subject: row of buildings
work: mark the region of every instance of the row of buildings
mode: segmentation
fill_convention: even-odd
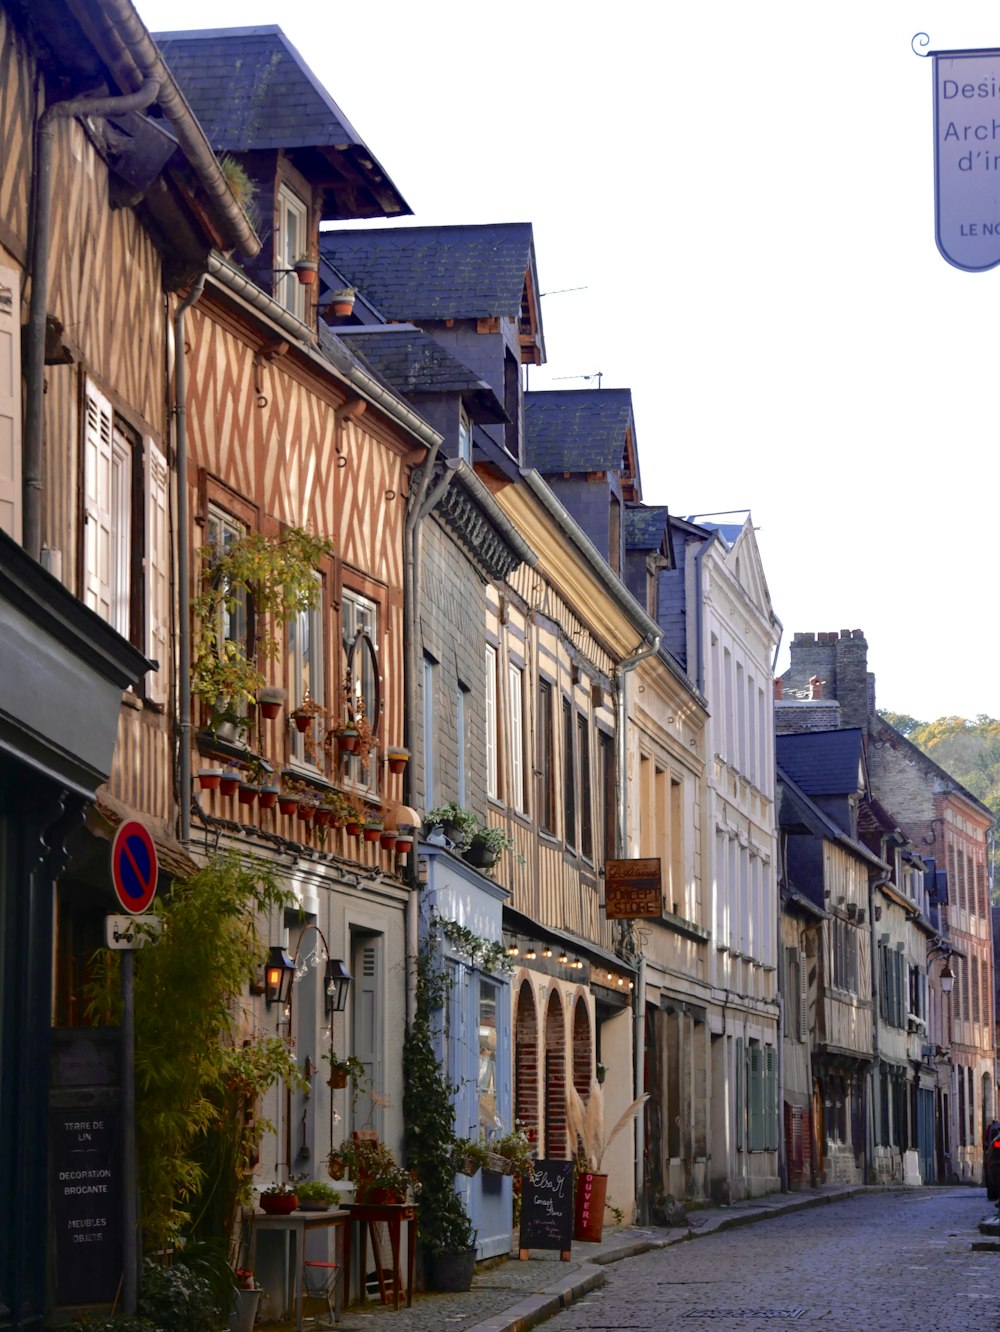
[[[266,862],[294,894],[296,908],[263,923],[270,943],[293,959],[297,976],[288,1012],[247,996],[247,1031],[282,1030],[314,1077],[307,1094],[280,1087],[271,1099],[261,1179],[308,1171],[353,1127],[403,1146],[401,1031],[414,1010],[413,961],[422,937],[437,932],[453,982],[442,1025],[459,1135],[487,1137],[521,1123],[540,1156],[568,1156],[566,1093],[602,1076],[608,1123],[642,1091],[650,1094],[634,1135],[621,1134],[605,1158],[611,1204],[654,1220],[673,1198],[736,1199],[821,1180],[974,1181],[995,1098],[987,810],[878,717],[861,633],[795,635],[789,673],[773,680],[780,637],[749,513],[677,517],[643,497],[636,426],[629,391],[527,392],[526,370],[547,358],[531,226],[340,227],[410,212],[391,179],[277,27],[149,35],[129,0],[4,0],[0,8],[0,883],[0,1194],[20,1201],[0,1222],[0,1328],[33,1328],[87,1285],[52,1175],[59,1108],[110,1103],[115,1076],[86,1020],[82,993],[113,902],[107,853],[122,822],[141,820],[159,851],[161,886],[221,849]],[[315,569],[316,602],[295,617],[267,671],[287,702],[275,720],[255,711],[228,731],[192,685],[196,596],[213,551],[300,527],[333,540]],[[451,802],[505,833],[511,849],[484,872],[437,832],[405,851],[302,814],[343,797],[398,831]],[[645,919],[607,919],[605,863],[638,859],[659,863],[660,910]],[[511,1182],[486,1172],[462,1182],[484,1259],[510,1248]],[[199,788],[197,770],[223,763],[306,796],[299,813]],[[315,1075],[331,1048],[364,1063],[373,1093],[355,1099]],[[362,759],[324,742],[361,701],[372,735]],[[230,608],[218,632],[254,655],[253,604]],[[326,962],[341,959],[353,978],[346,1009],[329,1012]],[[116,1267],[97,1239],[86,1247],[87,1271]]]

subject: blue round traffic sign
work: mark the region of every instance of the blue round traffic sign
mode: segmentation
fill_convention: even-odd
[[[156,850],[149,832],[140,822],[128,821],[119,826],[113,842],[111,856],[113,885],[118,900],[124,910],[132,914],[140,914],[148,908],[156,893],[158,869]]]

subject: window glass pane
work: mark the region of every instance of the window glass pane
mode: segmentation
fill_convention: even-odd
[[[495,1129],[499,1123],[497,1093],[498,985],[481,978],[479,988],[478,1042],[478,1095],[480,1132],[484,1134]]]

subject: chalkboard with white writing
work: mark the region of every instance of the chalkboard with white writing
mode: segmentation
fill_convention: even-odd
[[[573,1198],[573,1162],[568,1160],[543,1160],[535,1162],[534,1179],[524,1178],[522,1188],[519,1249],[524,1250],[532,1248],[568,1252],[571,1247],[574,1223]]]

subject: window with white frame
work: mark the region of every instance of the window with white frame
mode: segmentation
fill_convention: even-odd
[[[21,476],[21,381],[20,358],[21,337],[20,320],[20,275],[13,269],[0,265],[0,527],[17,541],[21,540],[22,495]]]
[[[524,787],[526,767],[524,751],[523,678],[523,668],[511,662],[509,668],[509,696],[510,718],[509,740],[511,765],[511,803],[517,811],[523,813],[526,807]]]
[[[297,612],[288,622],[288,669],[290,710],[294,710],[308,699],[322,707],[325,699],[324,638],[322,596],[315,605]],[[318,767],[326,727],[321,715],[312,718],[311,729],[301,734],[297,727],[291,733],[292,756],[296,760]],[[322,585],[321,575],[316,571],[314,578],[318,585]]]
[[[82,575],[83,601],[123,636],[132,640],[159,663],[160,669],[145,676],[145,694],[150,700],[165,703],[169,686],[170,631],[169,620],[169,476],[165,455],[152,438],[139,436],[113,409],[109,400],[89,378],[84,384],[83,440],[84,468],[83,495],[84,546]],[[141,487],[135,485],[140,471]]]
[[[486,777],[487,795],[495,800],[499,795],[498,770],[498,744],[497,677],[498,659],[497,648],[488,643],[485,648],[485,703],[486,755]]]
[[[344,589],[342,596],[342,630],[347,659],[346,683],[349,695],[348,706],[356,717],[362,709],[371,729],[372,739],[371,751],[366,761],[352,754],[347,761],[347,777],[355,785],[370,794],[377,794],[379,783],[378,749],[381,707],[381,684],[378,666],[378,607],[375,602],[355,592]]]
[[[472,427],[470,419],[464,409],[460,407],[459,414],[458,443],[458,458],[471,466],[472,462]]]
[[[437,804],[436,733],[435,699],[438,663],[426,653],[423,659],[423,746],[424,792],[425,806],[429,808]],[[460,798],[458,803],[463,803]]]
[[[306,256],[308,249],[308,236],[307,231],[308,211],[304,202],[283,183],[278,189],[276,211],[274,294],[279,303],[298,319],[305,320],[305,291],[293,269],[296,261]]]

